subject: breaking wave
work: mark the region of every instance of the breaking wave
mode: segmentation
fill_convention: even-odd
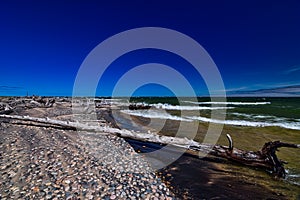
[[[200,106],[185,106],[177,105],[163,104],[159,103],[157,104],[149,104],[152,106],[158,109],[173,110],[192,110],[190,111],[195,110],[221,110],[230,109],[234,109],[234,107],[216,107]]]
[[[269,122],[257,122],[242,120],[222,120],[214,119],[198,116],[188,116],[185,118],[189,119],[196,120],[204,122],[214,123],[228,125],[242,126],[259,127],[268,127],[275,126],[285,128],[287,129],[300,130],[300,122],[277,122],[273,123]]]
[[[190,119],[189,119],[172,115],[168,113],[154,110],[123,110],[120,112],[127,114],[137,116],[148,118],[166,119],[181,121],[188,121],[190,122],[194,120]]]
[[[198,102],[188,101],[184,101],[182,102],[188,103],[202,105],[208,104],[223,105],[262,105],[271,104],[271,102]]]

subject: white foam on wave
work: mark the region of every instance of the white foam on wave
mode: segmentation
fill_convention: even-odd
[[[229,113],[232,115],[245,117],[251,119],[255,118],[260,119],[277,119],[284,120],[284,118],[276,118],[275,116],[267,115],[257,115],[253,114],[237,113]]]
[[[221,110],[230,109],[234,109],[234,107],[215,107],[199,106],[185,106],[177,105],[163,104],[160,103],[156,104],[151,104],[149,105],[153,106],[158,109],[171,110],[192,110],[190,111],[195,110]]]
[[[166,119],[181,121],[188,121],[190,122],[194,120],[190,119],[189,119],[177,116],[172,115],[166,112],[157,111],[155,110],[123,110],[120,112],[127,114],[137,116],[148,118]]]
[[[266,121],[268,120],[270,124],[271,123],[288,123],[292,121],[296,122],[296,123],[300,122],[300,120],[296,119],[291,119],[283,117],[278,117],[271,115],[259,115],[253,114],[237,113],[229,113],[232,115],[245,117],[246,118],[251,120],[255,119],[254,120],[260,119],[258,120],[262,119]]]
[[[182,101],[188,103],[201,105],[204,104],[213,104],[217,105],[215,104],[220,105],[262,105],[271,104],[271,102],[200,102],[186,101]]]
[[[287,129],[300,130],[300,122],[277,122],[273,123],[267,122],[257,122],[242,120],[222,120],[214,119],[198,116],[187,116],[186,118],[190,119],[195,120],[212,123],[222,124],[227,125],[244,126],[257,127],[266,127],[275,126],[285,128]]]

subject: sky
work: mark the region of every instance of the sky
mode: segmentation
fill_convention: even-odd
[[[84,60],[95,47],[108,38],[114,35],[127,30],[144,27],[160,27],[174,30],[189,36],[200,44],[208,53],[215,63],[222,77],[227,95],[248,95],[300,96],[300,1],[214,1],[167,1],[141,1],[134,0],[122,1],[36,0],[1,0],[0,8],[0,96],[17,96],[32,95],[55,96],[71,96],[76,76]],[[189,62],[175,54],[157,49],[140,49],[121,56],[108,67],[100,81],[95,96],[110,96],[118,80],[130,70],[137,66],[147,63],[160,63],[174,68],[188,80],[197,95],[204,96],[208,94],[207,87],[201,77]],[[154,82],[153,84],[142,86],[134,93],[139,96],[166,96],[173,95],[172,91],[164,86],[160,86]],[[179,95],[188,96],[183,86]]]

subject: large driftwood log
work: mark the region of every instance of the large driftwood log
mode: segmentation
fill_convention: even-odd
[[[104,127],[74,122],[57,120],[46,118],[38,118],[26,116],[8,115],[0,115],[0,118],[15,120],[18,122],[8,122],[26,125],[42,126],[47,127],[57,128],[74,129],[95,132],[105,135],[112,134],[120,137],[163,144],[169,144],[186,149],[200,152],[224,158],[249,166],[258,167],[269,170],[277,177],[285,177],[286,173],[284,167],[285,162],[278,159],[276,155],[276,150],[281,147],[300,148],[300,145],[281,142],[280,141],[268,142],[264,145],[260,151],[249,151],[238,149],[233,147],[233,141],[229,133],[227,136],[229,142],[229,146],[214,145],[198,143],[198,142],[185,138],[172,137],[168,136],[163,136],[151,133],[141,133],[104,126]]]
[[[229,147],[216,145],[210,153],[216,156],[221,157],[249,166],[257,167],[266,169],[270,171],[277,177],[285,177],[286,173],[284,166],[285,162],[277,158],[276,151],[281,147],[300,148],[300,144],[295,144],[285,143],[280,141],[276,141],[270,142],[265,143],[261,150],[255,152],[253,151],[247,151],[239,149],[233,147],[233,142],[230,135],[228,133],[227,136],[229,143]]]
[[[86,123],[76,122],[57,120],[46,118],[39,118],[26,116],[8,115],[0,115],[0,118],[2,118],[14,120],[18,120],[18,124],[31,125],[35,125],[40,126],[44,124],[51,125],[57,127],[71,129],[75,129],[85,131],[97,132],[100,134],[106,135],[110,134],[122,137],[127,138],[149,142],[152,142],[164,144],[172,144],[180,147],[187,148],[191,145],[198,146],[198,143],[192,140],[185,138],[177,138],[166,136],[162,136],[150,133],[145,133],[135,132],[127,130],[123,130],[115,128],[105,126],[105,127],[96,126],[94,125],[90,125]],[[28,124],[29,121],[32,124]]]

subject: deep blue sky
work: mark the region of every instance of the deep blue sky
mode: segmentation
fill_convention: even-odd
[[[218,66],[222,76],[228,93],[300,85],[300,1],[189,1],[79,1],[47,0],[41,1],[19,0],[6,0],[0,2],[0,95],[26,95],[27,91],[31,95],[72,95],[73,84],[78,70],[83,60],[94,47],[107,38],[122,31],[134,28],[152,26],[169,28],[183,33],[193,38],[205,48]],[[189,77],[198,96],[207,94],[205,87],[193,83],[198,77],[193,75],[193,71],[188,69],[188,63],[181,59],[166,52],[150,50],[144,50],[125,55],[112,64],[111,70],[107,72],[107,86],[98,90],[98,95],[109,95],[114,83],[121,75],[122,69],[149,62],[158,62],[170,65]],[[166,90],[160,90],[155,86],[139,91],[138,95],[163,95]]]

